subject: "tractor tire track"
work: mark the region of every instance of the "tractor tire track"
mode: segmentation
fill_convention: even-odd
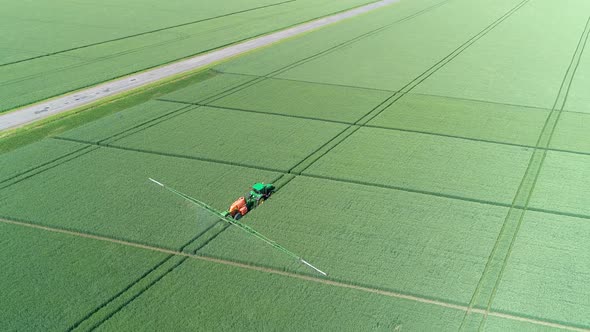
[[[202,161],[233,166],[237,166],[251,169],[262,170],[279,173],[283,173],[284,170],[279,169],[241,163],[237,162],[220,160],[216,159],[184,155],[171,153],[161,152],[132,148],[120,146],[109,144],[100,144],[93,142],[75,139],[60,137],[53,137],[52,139],[77,142],[80,143],[84,143],[92,146],[101,147],[120,150],[130,151],[163,156],[185,159]]]
[[[253,76],[252,79],[235,85],[206,98],[191,104],[198,106],[203,106],[214,107],[209,104],[219,100],[270,78],[268,75],[277,75],[284,70],[288,70],[304,63],[332,52],[368,37],[401,22],[406,21],[430,11],[452,0],[443,0],[441,2],[383,26],[351,39],[345,41],[334,46],[284,66],[264,76]],[[134,134],[180,115],[172,112],[169,117],[157,119],[153,119],[153,121],[147,121],[141,126],[135,127],[136,131],[128,134],[121,133],[121,137],[117,138],[117,140]],[[179,102],[163,98],[159,98],[158,101]],[[210,70],[212,73],[223,74],[223,72],[214,70]]]
[[[521,227],[539,176],[541,172],[551,141],[568,97],[569,91],[577,70],[579,63],[590,33],[590,18],[589,16],[562,82],[551,112],[546,119],[544,126],[538,138],[537,143],[514,199],[485,267],[479,282],[475,289],[469,305],[469,309],[465,314],[461,327],[462,327],[475,306],[479,305],[479,298],[483,289],[492,287],[484,296],[484,316],[478,329],[483,330],[485,325],[503,275]],[[501,250],[499,246],[504,246]]]
[[[251,86],[262,82],[268,79],[274,79],[275,76],[323,56],[334,52],[340,49],[353,44],[371,36],[379,33],[387,29],[405,21],[410,20],[416,17],[431,11],[453,0],[443,0],[443,1],[412,14],[370,31],[362,34],[319,52],[303,58],[292,63],[277,69],[263,76],[254,76],[253,80],[246,82],[241,86],[233,90],[229,91],[217,98],[207,102],[207,103],[211,103],[245,89]]]
[[[246,113],[269,115],[289,118],[309,120],[321,122],[341,124],[351,126],[356,125],[352,122],[311,117],[307,116],[301,116],[274,112],[223,106],[209,105],[197,102],[188,102],[162,98],[157,98],[158,101],[182,104],[221,110],[234,111]],[[504,141],[498,141],[480,138],[440,133],[389,126],[365,124],[364,125],[356,124],[358,126],[368,128],[373,128],[401,132],[414,133],[432,136],[451,138],[477,142],[533,149],[537,148],[533,145],[529,145]],[[538,148],[544,150],[568,153],[573,154],[590,156],[590,152],[577,151],[571,150],[546,147],[548,148]],[[588,113],[578,112],[570,112],[565,110],[562,112],[571,113],[576,113],[588,115]],[[505,104],[503,105],[518,106],[528,108],[527,106]],[[540,110],[546,110],[548,109],[536,108]]]
[[[174,255],[170,255],[145,272],[136,280],[125,287],[106,301],[101,304],[82,318],[70,326],[65,330],[69,331],[73,331],[79,329],[81,325],[89,319],[99,311],[104,308],[110,303],[111,303],[128,291],[136,284],[145,278],[171,259]]]
[[[358,180],[308,173],[302,174],[296,169],[300,167],[303,162],[299,162],[288,170],[262,167],[255,165],[251,165],[230,161],[193,156],[181,155],[137,149],[123,147],[111,145],[99,145],[93,142],[64,138],[55,137],[52,139],[70,141],[87,144],[91,146],[135,152],[192,160],[246,168],[256,170],[263,170],[282,174],[274,182],[281,180],[284,176],[288,177],[283,186],[290,182],[294,177],[299,176],[351,184],[355,184],[372,187],[395,190],[432,196],[467,202],[510,208],[514,206],[510,203],[505,203],[442,193],[433,191],[422,190],[413,188]],[[528,207],[527,210],[556,215],[567,216],[590,220],[590,215],[532,207]],[[309,155],[311,155],[328,146],[331,141],[328,141],[321,147]],[[523,205],[514,205],[515,208],[523,208]],[[309,161],[307,158],[302,161]]]
[[[246,113],[259,114],[291,118],[298,119],[310,120],[329,123],[335,123],[340,124],[351,125],[352,123],[344,121],[317,118],[306,116],[294,115],[267,111],[263,111],[223,106],[213,105],[209,105],[196,102],[189,102],[179,101],[163,98],[159,98],[155,100],[164,102],[175,103],[189,105],[193,105],[201,107],[205,107],[214,109],[223,110],[236,111]]]
[[[7,181],[3,181],[0,187],[0,191],[11,186],[33,177],[44,172],[52,169],[71,161],[83,156],[94,151],[100,147],[89,145],[59,158],[51,162],[46,163],[29,171],[22,174],[18,177],[15,177]]]
[[[310,157],[312,161],[304,167],[296,172],[301,174],[317,161],[343,142],[357,131],[400,99],[405,95],[413,90],[417,86],[455,58],[478,40],[491,31],[530,1],[531,0],[523,0],[503,15],[462,44],[449,54],[444,57],[421,74],[402,87],[399,91],[394,93],[357,120],[354,124],[348,127],[349,133],[338,135],[341,137],[335,137],[335,143],[323,151],[318,151],[318,155]]]
[[[110,243],[156,252],[187,258],[219,264],[249,270],[272,274],[341,288],[354,290],[416,302],[462,311],[468,311],[469,307],[437,300],[430,299],[414,295],[410,295],[401,293],[352,284],[340,281],[323,278],[265,267],[222,259],[203,255],[199,255],[132,242],[125,241],[106,237],[29,223],[0,218],[1,223],[36,229],[56,233]],[[491,311],[489,315],[506,319],[531,323],[540,326],[558,328],[572,331],[583,332],[590,332],[590,328],[575,326],[504,313]],[[486,311],[479,309],[473,309],[474,313],[482,314]]]
[[[67,330],[69,331],[79,330],[90,331],[94,330],[107,321],[165,277],[183,264],[190,256],[171,254],[150,269],[139,278],[130,284],[111,298],[89,313],[82,319]],[[223,224],[221,230],[218,231],[214,229],[220,225],[220,221],[213,222],[213,224],[197,234],[182,246],[178,252],[194,254],[200,249],[212,241],[231,225]],[[108,306],[121,299],[122,303],[116,304],[114,309],[108,310]],[[198,242],[202,237],[206,236],[213,231],[213,235],[206,238],[204,243]],[[175,258],[180,258],[173,262],[171,267],[164,266],[168,262]],[[138,286],[138,290],[131,289],[141,283],[148,283],[144,286]],[[277,179],[278,180],[285,175],[282,173]],[[163,265],[165,271],[159,271]],[[104,307],[106,312],[100,312]],[[190,248],[195,245],[197,248]],[[93,319],[94,316],[100,317]]]
[[[62,159],[66,158],[79,152],[83,150],[88,148],[88,146],[84,146],[80,148],[73,151],[60,156],[43,163],[37,165],[18,173],[17,174],[4,179],[0,180],[0,186],[5,183],[11,180],[18,178],[27,174],[35,171],[43,167],[57,162]],[[0,188],[1,189],[4,187]]]
[[[306,83],[314,85],[329,86],[335,87],[350,88],[361,90],[375,91],[380,92],[386,92],[393,93],[398,91],[377,88],[357,86],[342,84],[322,82],[307,81],[307,80],[289,78],[281,77],[272,77],[271,80],[293,82],[302,83]],[[232,72],[224,71],[214,68],[210,69],[217,73],[227,75],[248,77],[259,78],[265,78],[265,76],[251,74]]]
[[[92,331],[105,322],[127,305],[140,296],[151,287],[185,262],[188,257],[170,254],[148,270],[137,279],[129,284],[116,294],[101,304],[67,329],[69,331],[73,331],[77,330],[84,331]],[[179,252],[183,252],[217,223],[213,223],[212,225],[197,234],[180,247]],[[168,262],[173,266],[167,266]],[[123,303],[116,303],[121,300]],[[142,283],[147,283],[147,285],[142,285]],[[163,271],[160,270],[163,266]],[[113,306],[116,308],[109,308]]]

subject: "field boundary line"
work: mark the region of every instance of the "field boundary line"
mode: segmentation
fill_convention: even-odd
[[[421,74],[402,87],[398,92],[394,94],[382,104],[384,105],[380,111],[379,109],[382,105],[375,108],[374,114],[369,113],[366,120],[362,119],[357,123],[366,124],[372,120],[424,81],[453,60],[471,46],[511,16],[531,0],[522,0],[522,1],[502,15],[483,29],[470,38]]]
[[[157,98],[156,100],[164,102],[184,104],[187,105],[193,105],[201,107],[206,107],[215,109],[219,109],[249,113],[276,116],[292,118],[316,121],[349,125],[351,125],[354,123],[344,121],[327,119],[316,118],[307,116],[302,116],[280,113],[247,109],[214,105],[198,103],[199,102],[191,102],[179,101],[170,99],[162,98]]]
[[[161,115],[142,122],[138,124],[119,132],[102,139],[98,140],[96,143],[100,145],[105,145],[134,134],[156,125],[167,120],[171,119],[196,109],[199,107],[191,107],[191,105],[187,105],[179,108]]]
[[[337,287],[362,291],[367,293],[371,293],[433,305],[463,311],[469,310],[467,306],[454,304],[413,295],[409,295],[397,292],[377,289],[308,275],[285,271],[249,264],[209,256],[193,254],[144,244],[115,239],[103,236],[78,232],[31,223],[11,220],[0,218],[1,223],[30,228],[100,241],[112,243],[135,248],[157,252],[225,265],[255,271],[268,273]],[[562,324],[504,313],[496,312],[490,312],[490,315],[506,319],[513,320],[523,321],[542,326],[553,327],[574,331],[585,332],[590,332],[590,329]],[[481,309],[475,309],[471,312],[482,314],[486,311]]]
[[[162,46],[190,38],[187,36],[180,36],[173,39],[159,42],[155,44],[151,45],[142,46],[127,50],[109,54],[104,56],[90,59],[83,59],[85,60],[78,63],[69,64],[58,68],[49,68],[44,71],[42,71],[24,76],[1,82],[0,87],[7,86],[17,83],[21,83],[28,80],[41,77],[48,76],[49,74],[61,72],[65,70],[73,69],[83,67],[112,59],[121,56],[130,54],[153,47]],[[83,88],[88,87],[84,86]]]
[[[69,331],[73,331],[77,329],[86,322],[92,319],[93,316],[102,314],[99,312],[115,301],[123,296],[136,285],[137,285],[154,273],[159,273],[158,270],[171,259],[179,256],[170,254],[154,266],[153,266],[140,277],[126,286],[120,291],[106,301],[102,303],[67,329]],[[87,330],[93,330],[112,317],[119,311],[146,291],[152,286],[184,262],[185,258],[182,259],[182,260],[174,264],[172,268],[169,269],[162,274],[158,276],[145,287],[142,288],[129,299],[125,300],[123,304],[118,306],[113,310],[109,310],[105,317],[101,318],[95,324],[90,321],[93,325]],[[186,242],[180,247],[179,251],[182,252],[189,246],[196,241],[204,234],[215,226],[219,222],[214,222],[204,230],[200,232]]]
[[[352,122],[311,117],[307,116],[302,116],[266,111],[239,108],[214,105],[197,102],[191,102],[162,98],[157,98],[158,101],[205,107],[216,109],[249,113],[270,115],[291,118],[302,119],[315,121],[341,124],[351,126],[355,125],[361,127],[403,132],[421,134],[432,136],[444,137],[493,144],[535,149],[535,145],[530,145],[517,143],[498,141],[472,137],[433,132],[418,130],[395,127],[391,126],[364,124],[355,124]],[[538,149],[552,151],[581,155],[590,156],[590,152],[577,151],[564,149],[539,147]],[[563,111],[569,113],[578,113],[590,115],[590,113]],[[162,120],[167,121],[168,119]]]
[[[447,99],[470,102],[477,103],[516,107],[520,108],[531,109],[550,112],[550,108],[535,106],[503,102],[461,97],[440,95],[434,94],[414,92],[407,92],[406,95],[414,96],[437,97],[443,99]],[[355,89],[394,93],[399,92],[399,91],[375,88],[332,83],[320,82],[289,78],[279,77],[271,77],[270,80],[286,81],[302,83],[307,83],[317,85],[330,86]],[[218,69],[212,68],[211,71],[221,74],[239,76],[261,78],[265,77],[260,75],[223,71]],[[584,112],[568,110],[564,110],[561,112],[570,113],[581,114],[590,116],[590,112]]]
[[[270,72],[263,76],[253,75],[253,79],[242,84],[232,89],[229,89],[219,94],[217,98],[201,102],[211,103],[248,88],[269,79],[276,79],[273,77],[283,72],[291,69],[317,58],[333,52],[372,35],[378,33],[395,25],[423,14],[443,5],[452,0],[442,0],[442,1],[418,11],[414,13],[380,27],[344,41],[338,44],[301,59],[295,61]],[[400,0],[393,0],[394,3]]]
[[[443,0],[439,2],[407,16],[399,19],[380,27],[362,34],[349,40],[321,52],[300,60],[290,65],[281,68],[263,76],[264,79],[271,79],[275,76],[311,61],[336,51],[340,49],[358,42],[364,39],[380,33],[398,24],[412,19],[444,5],[453,0]]]
[[[291,171],[244,164],[239,164],[230,161],[192,156],[165,153],[161,152],[130,148],[113,145],[98,145],[97,143],[86,141],[60,137],[52,137],[52,139],[71,141],[98,147],[150,154],[168,157],[192,160],[238,167],[267,171],[281,174],[279,178],[286,175],[300,176],[338,182],[400,191],[444,198],[487,205],[510,208],[512,204],[485,200],[475,198],[452,195],[448,194],[392,185],[369,182],[351,179],[341,178],[315,174],[311,173],[301,173],[293,172],[293,169],[305,161],[305,159],[291,168]],[[533,207],[529,207],[528,210],[549,214],[558,215],[590,220],[590,215],[587,215],[564,211],[551,210]],[[315,153],[330,143],[329,141],[309,155],[311,155]],[[518,208],[522,208],[524,206],[514,205]],[[338,136],[348,129],[344,129]]]
[[[63,157],[48,164],[47,165],[37,168],[31,172],[22,175],[17,178],[12,178],[13,181],[3,182],[0,187],[0,191],[44,172],[59,166],[83,156],[96,150],[101,147],[89,145]]]
[[[366,124],[361,127],[367,128],[371,128],[385,130],[404,132],[411,133],[433,136],[449,138],[471,141],[488,144],[503,145],[515,147],[528,148],[533,149],[535,146],[529,145],[516,143],[497,141],[490,140],[472,137],[454,135],[450,134],[438,133],[419,130],[409,129],[388,126],[374,125],[370,125]]]
[[[423,93],[411,92],[406,95],[424,96],[429,97],[435,97],[454,100],[485,104],[504,106],[508,106],[541,111],[551,112],[552,110],[551,108],[547,108],[536,106],[527,105],[511,103],[484,100],[480,99],[469,98],[431,94]],[[580,114],[590,116],[590,112],[575,111],[571,110],[564,109],[560,112],[565,113]]]
[[[590,15],[587,20],[580,38],[569,65],[568,69],[565,74],[551,113],[547,118],[547,125],[551,121],[551,117],[554,111],[557,114],[552,124],[548,129],[546,142],[542,142],[545,134],[545,130],[540,134],[538,144],[540,143],[549,146],[567,100],[572,83],[575,76],[590,33]],[[509,259],[525,215],[548,152],[546,149],[542,153],[541,159],[534,171],[534,177],[532,183],[526,192],[526,200],[518,221],[516,229],[513,235],[507,252],[502,264],[500,271],[493,288],[482,320],[480,324],[480,331],[484,328],[490,311]],[[534,161],[531,157],[531,163]]]
[[[365,186],[386,189],[394,190],[425,195],[461,201],[486,205],[510,208],[512,204],[482,200],[475,198],[465,197],[445,194],[443,193],[433,192],[392,185],[382,184],[356,180],[319,175],[308,173],[303,174],[292,174],[302,177],[313,178],[331,181]],[[531,211],[554,215],[564,216],[590,220],[590,215],[581,214],[564,211],[551,210],[533,207],[526,208]],[[516,204],[515,208],[522,208],[524,207]]]
[[[290,82],[301,83],[306,83],[314,85],[318,85],[332,87],[347,88],[361,90],[366,90],[378,92],[383,92],[394,93],[398,91],[376,88],[356,86],[341,84],[333,83],[317,82],[298,79],[287,78],[281,77],[274,77],[267,77],[268,79],[273,80]],[[214,68],[210,69],[217,73],[225,75],[236,76],[252,77],[257,78],[265,78],[265,76],[260,76],[260,75],[231,72],[221,70]]]
[[[145,278],[164,264],[173,257],[173,255],[169,255],[163,259],[151,268],[145,272],[138,278],[134,281],[129,284],[121,290],[111,297],[92,310],[79,320],[77,321],[66,329],[68,331],[72,331],[78,328],[82,324],[103,308],[121,296],[135,285]]]
[[[298,0],[287,0],[280,2],[251,8],[207,18],[202,19],[169,26],[142,32],[117,38],[89,44],[58,51],[48,53],[20,60],[0,64],[0,67],[12,65],[37,59],[61,54],[81,49],[105,44],[136,37],[168,30],[212,20],[234,15],[266,8],[281,5],[287,3],[293,2]]]
[[[158,269],[163,266],[170,260],[175,257],[181,257],[181,259],[165,271],[156,276],[156,278],[140,289],[128,299],[109,312],[105,316],[101,318],[88,329],[91,332],[107,321],[132,302],[148,290],[154,285],[185,262],[189,257],[170,254],[167,257],[153,267],[144,275],[130,284],[122,291],[92,311],[75,325],[67,331],[73,331],[86,321],[92,318],[93,315],[98,314],[100,310],[106,307],[125,294],[125,293],[148,277],[153,273],[158,273]],[[196,241],[209,230],[213,228],[218,222],[214,222],[211,226],[202,231],[181,246],[179,252],[183,252],[189,246]]]
[[[24,171],[22,171],[18,173],[17,174],[4,179],[0,180],[0,185],[1,185],[9,181],[27,174],[45,166],[49,165],[62,159],[66,158],[71,155],[75,154],[80,151],[88,148],[88,146],[83,146],[73,151],[60,156],[32,167]]]
[[[483,288],[490,277],[493,284],[490,294],[483,295],[487,298],[484,317],[480,323],[479,330],[484,328],[493,302],[512,251],[529,204],[548,151],[541,148],[549,146],[558,123],[572,82],[587,40],[590,26],[590,17],[589,17],[570,61],[569,67],[565,73],[551,112],[547,117],[542,130],[538,137],[535,149],[531,155],[529,162],[497,238],[496,242],[489,256],[479,281],[475,288],[469,304],[469,310],[465,314],[460,329],[462,329],[470,313],[478,303]],[[508,245],[503,256],[497,253],[501,244],[506,245],[506,240]],[[494,274],[488,277],[491,270]],[[560,100],[564,100],[559,107]],[[510,231],[506,229],[512,227]],[[498,267],[499,271],[495,272]]]
[[[494,21],[489,25],[477,33],[450,53],[437,62],[421,74],[416,77],[402,87],[399,91],[394,93],[357,120],[348,128],[353,128],[351,133],[345,136],[321,154],[299,172],[302,173],[332,150],[351,136],[358,130],[384,111],[410,91],[441,68],[447,64],[478,40],[494,29],[498,25],[527,3],[530,0],[523,0],[514,7]]]
[[[285,173],[285,170],[278,169],[254,165],[250,165],[246,164],[227,161],[209,158],[200,157],[177,154],[153,151],[133,148],[109,144],[99,144],[94,142],[90,142],[82,140],[60,137],[52,137],[52,139],[70,141],[87,144],[93,146],[122,150],[130,151],[149,154],[163,156],[194,160],[213,163],[220,164],[243,167],[245,168],[261,170],[278,173]]]
[[[400,0],[378,0],[378,1],[318,18],[273,32],[265,32],[257,36],[252,36],[240,41],[235,41],[227,45],[221,45],[211,50],[206,50],[193,57],[183,58],[185,60],[173,61],[142,71],[138,71],[125,76],[90,87],[86,87],[81,90],[59,95],[53,99],[47,100],[0,114],[0,130],[15,128],[63,112],[81,107],[98,101],[104,98],[120,94],[124,92],[149,85],[166,78],[198,70],[217,62],[249,52],[285,39],[297,36],[303,33],[321,28],[325,26],[387,6]]]
[[[180,257],[177,255],[170,254],[148,270],[138,278],[129,284],[110,298],[92,310],[86,315],[68,328],[67,331],[73,331],[79,329],[82,324],[89,321],[92,325],[88,330],[94,330],[112,317],[129,304],[139,297],[167,275],[183,264],[189,257],[181,255],[182,259],[162,273],[157,272],[161,267],[174,257]],[[198,233],[177,250],[182,253],[187,252],[186,249],[205,235],[221,222],[217,220],[203,230]],[[204,247],[226,230],[231,225],[225,224],[222,229],[216,232],[203,243],[198,245],[195,249],[192,249],[188,252],[195,255],[197,251]],[[106,307],[118,299],[125,296],[126,292],[134,292],[130,298],[125,300],[121,305],[117,305],[116,308],[110,310]],[[148,278],[151,278],[151,274],[156,274],[156,278],[137,291],[133,290],[132,288]],[[107,310],[97,322],[92,322],[92,317],[96,315],[101,315],[101,309]],[[282,188],[277,185],[277,192]],[[120,240],[124,242],[135,243],[130,241]],[[277,180],[284,176],[282,173]],[[69,231],[68,232],[80,233],[82,232]]]
[[[198,103],[203,104],[211,103],[256,84],[268,78],[261,76],[256,76],[251,80],[237,84],[211,96],[199,100]],[[365,34],[364,34],[345,41],[333,47],[321,51],[303,59],[300,59],[276,70],[279,71],[292,66],[297,66],[299,62],[324,54],[325,52],[334,50],[344,46],[348,43],[358,38],[363,38]],[[392,26],[398,23],[415,17],[442,5],[447,2],[453,0],[444,0],[440,2],[381,27],[376,29],[377,30],[383,29],[387,27]],[[120,137],[112,141],[114,141],[123,138],[173,118],[181,114],[176,114],[167,118],[157,119],[153,119],[147,121],[141,126],[136,126],[136,131]],[[222,73],[222,72],[215,70],[210,70],[215,73]],[[393,4],[399,0],[391,0]],[[367,32],[367,34],[373,33],[375,30]],[[122,135],[128,131],[119,133]],[[160,99],[161,102],[166,100]],[[3,117],[0,114],[0,119]]]

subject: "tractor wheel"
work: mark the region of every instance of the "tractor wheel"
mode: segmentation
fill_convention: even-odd
[[[266,199],[262,198],[258,200],[258,204],[257,205],[259,206],[263,204],[265,200]]]
[[[242,218],[242,214],[239,212],[238,212],[234,215],[234,219],[237,220],[241,219]]]

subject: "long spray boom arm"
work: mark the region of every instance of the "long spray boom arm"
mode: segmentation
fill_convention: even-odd
[[[183,198],[201,207],[214,216],[218,217],[224,221],[237,227],[249,234],[277,249],[297,260],[301,263],[319,273],[327,277],[327,274],[314,266],[296,254],[288,250],[274,241],[268,238],[252,228],[222,213],[203,202],[176,190],[175,189],[153,179],[148,178],[154,183]]]

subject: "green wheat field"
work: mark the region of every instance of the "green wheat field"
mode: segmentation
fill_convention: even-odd
[[[590,331],[590,45],[590,0],[402,0],[394,4],[246,54],[165,84],[0,137],[0,331],[212,331],[242,330],[307,331]],[[365,4],[363,0],[133,1],[58,1],[34,3],[12,1],[0,12],[0,111],[4,111]],[[327,272],[327,278],[148,181],[151,177],[223,211],[255,182],[274,183],[279,190],[263,205],[246,215],[242,221]]]

